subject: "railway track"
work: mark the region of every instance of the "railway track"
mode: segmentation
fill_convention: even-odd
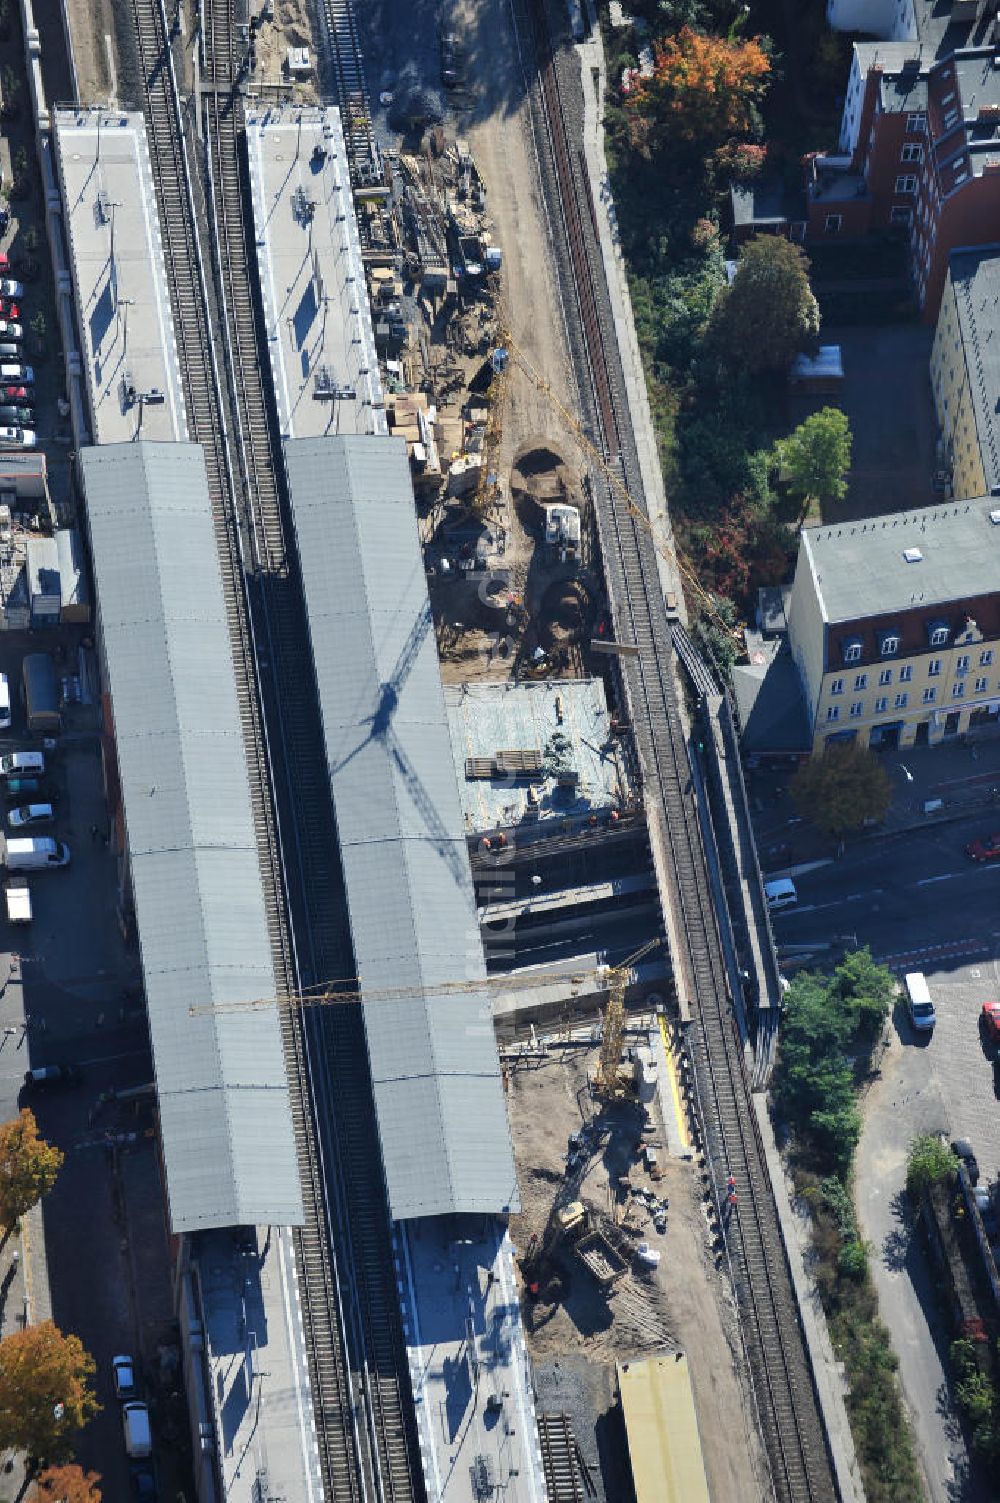
[[[272,738],[272,767],[283,772],[284,797],[278,799],[286,845],[295,848],[293,928],[301,937],[295,983],[310,985],[354,970],[318,705],[311,671],[307,627],[282,466],[274,440],[277,427],[270,387],[262,378],[262,318],[252,261],[253,229],[247,222],[246,141],[237,75],[239,55],[231,0],[216,0],[207,7],[205,73],[216,85],[204,108],[210,204],[236,442],[242,478],[242,535],[249,540],[250,602],[268,667],[267,720],[277,728]],[[377,1154],[371,1152],[377,1133],[361,1012],[285,1010],[290,1054],[296,1062],[295,1096],[314,1105],[318,1142],[312,1165],[321,1197],[306,1229],[310,1244],[302,1250],[315,1261],[315,1303],[321,1350],[335,1349],[336,1362],[350,1378],[354,1412],[362,1422],[347,1436],[336,1410],[331,1416],[333,1498],[363,1496],[405,1503],[423,1496],[406,1381],[406,1359],[396,1287],[389,1222]],[[354,1439],[356,1477],[347,1491],[342,1455],[345,1439]],[[328,1254],[310,1228],[322,1226],[340,1284],[331,1290]],[[322,1320],[322,1309],[337,1312],[337,1320]]]
[[[674,963],[678,987],[688,998],[693,1018],[692,1045],[704,1132],[719,1202],[728,1173],[736,1177],[738,1201],[725,1230],[754,1396],[776,1496],[784,1503],[831,1503],[837,1494],[737,1030],[733,1020],[697,811],[691,794],[687,744],[668,648],[671,638],[651,539],[614,489],[597,478],[599,526],[618,639],[638,646],[638,658],[622,661],[622,672],[643,768],[650,815],[660,823],[667,854],[669,892],[664,895],[674,910],[680,941]],[[563,90],[543,0],[525,0],[539,69],[540,160],[546,161],[556,191],[550,200],[562,222],[553,228],[566,247],[565,268],[572,286],[566,314],[578,363],[586,365],[585,405],[590,407],[608,459],[637,502],[643,493],[631,432],[626,389],[611,328],[586,168],[572,148]]]

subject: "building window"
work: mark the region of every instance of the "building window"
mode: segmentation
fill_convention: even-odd
[[[921,163],[923,159],[923,147],[918,144],[908,144],[903,146],[901,156],[902,163]]]
[[[868,685],[868,677],[866,673],[861,673],[855,676],[854,687],[855,691],[858,692],[866,689]]]
[[[879,682],[880,686],[885,686],[892,683],[893,671],[887,668],[880,671],[879,678]]]
[[[912,681],[913,673],[913,669],[912,665],[901,666],[899,677],[901,683],[907,683]]]
[[[924,689],[923,694],[923,704],[930,704],[934,702],[936,698],[936,687],[929,687]]]
[[[953,698],[960,698],[964,696],[965,690],[965,685],[964,681],[959,681],[953,684],[952,692]]]
[[[958,674],[966,674],[970,665],[970,657],[967,653],[957,657],[955,664],[955,669]]]
[[[942,659],[935,658],[930,660],[928,664],[928,676],[931,677],[939,676],[942,668]]]
[[[839,695],[843,693],[844,689],[844,678],[838,678],[831,681],[830,690],[831,695]]]
[[[833,722],[838,720],[840,711],[838,706],[830,706],[827,711],[827,722]]]
[[[883,657],[895,656],[898,652],[900,644],[900,639],[897,633],[884,633],[880,641],[880,652]]]
[[[986,649],[980,653],[979,664],[982,667],[987,667],[992,665],[993,659],[993,649]]]
[[[895,701],[895,709],[906,709],[908,702],[908,694],[905,692],[896,694]]]
[[[910,208],[906,207],[894,206],[890,212],[890,219],[891,223],[903,226],[910,225],[912,212]]]
[[[825,234],[836,234],[840,232],[842,227],[842,215],[838,214],[828,214],[825,219],[824,230]]]
[[[881,696],[876,698],[874,708],[874,713],[879,714],[884,713],[887,709],[888,705],[888,701],[887,697]]]
[[[941,647],[947,645],[949,637],[949,628],[945,622],[933,622],[928,624],[928,639],[930,647]]]
[[[917,181],[916,175],[910,174],[896,176],[894,192],[898,195],[911,194],[916,193]]]
[[[854,701],[850,707],[850,718],[860,718],[864,712],[864,701]]]
[[[846,665],[857,663],[860,661],[862,653],[862,641],[858,638],[850,638],[845,641],[842,648],[843,660]]]
[[[906,133],[922,133],[925,129],[925,116],[919,112],[915,112],[907,114],[906,127]]]
[[[978,677],[975,682],[975,694],[986,694],[988,687],[988,679],[985,677]]]

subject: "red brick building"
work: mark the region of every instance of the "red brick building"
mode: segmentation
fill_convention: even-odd
[[[952,250],[984,244],[1000,239],[1000,47],[963,48],[939,60],[908,43],[856,44],[838,154],[816,154],[807,159],[807,242],[842,236],[856,238],[895,227],[909,228],[914,283],[925,320],[935,320]]]

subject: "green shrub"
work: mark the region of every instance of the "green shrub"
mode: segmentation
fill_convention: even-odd
[[[957,1163],[955,1156],[945,1142],[937,1134],[925,1134],[915,1138],[911,1144],[908,1159],[906,1184],[908,1192],[913,1199],[918,1199],[930,1185],[945,1179],[956,1169]]]

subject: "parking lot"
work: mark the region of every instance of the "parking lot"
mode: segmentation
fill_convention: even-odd
[[[152,1404],[162,1494],[172,1498],[183,1481],[186,1433],[177,1379],[164,1207],[153,1131],[150,1061],[136,950],[124,940],[119,915],[117,865],[104,796],[96,704],[86,702],[64,711],[65,728],[53,750],[46,750],[44,797],[54,799],[54,822],[32,833],[50,833],[70,847],[67,867],[27,873],[34,917],[29,926],[0,921],[0,1120],[10,1119],[22,1104],[33,1107],[43,1135],[62,1149],[66,1160],[55,1189],[27,1220],[23,1251],[27,1278],[18,1273],[0,1314],[4,1332],[19,1328],[26,1310],[32,1322],[50,1316],[62,1330],[77,1333],[97,1362],[97,1393],[103,1410],[80,1436],[76,1457],[102,1474],[107,1499],[125,1499],[131,1486],[111,1379],[111,1359],[122,1352],[136,1356],[142,1396]],[[0,752],[43,746],[39,737],[27,735],[17,691],[23,653],[59,647],[62,668],[78,666],[79,631],[50,633],[0,634],[0,667],[10,684],[14,726],[0,737]],[[50,1065],[70,1066],[80,1080],[69,1087],[25,1088],[25,1070]],[[17,1472],[0,1475],[0,1500],[17,1497]],[[14,1239],[0,1254],[0,1281],[12,1263]],[[5,834],[14,797],[1,799]]]

